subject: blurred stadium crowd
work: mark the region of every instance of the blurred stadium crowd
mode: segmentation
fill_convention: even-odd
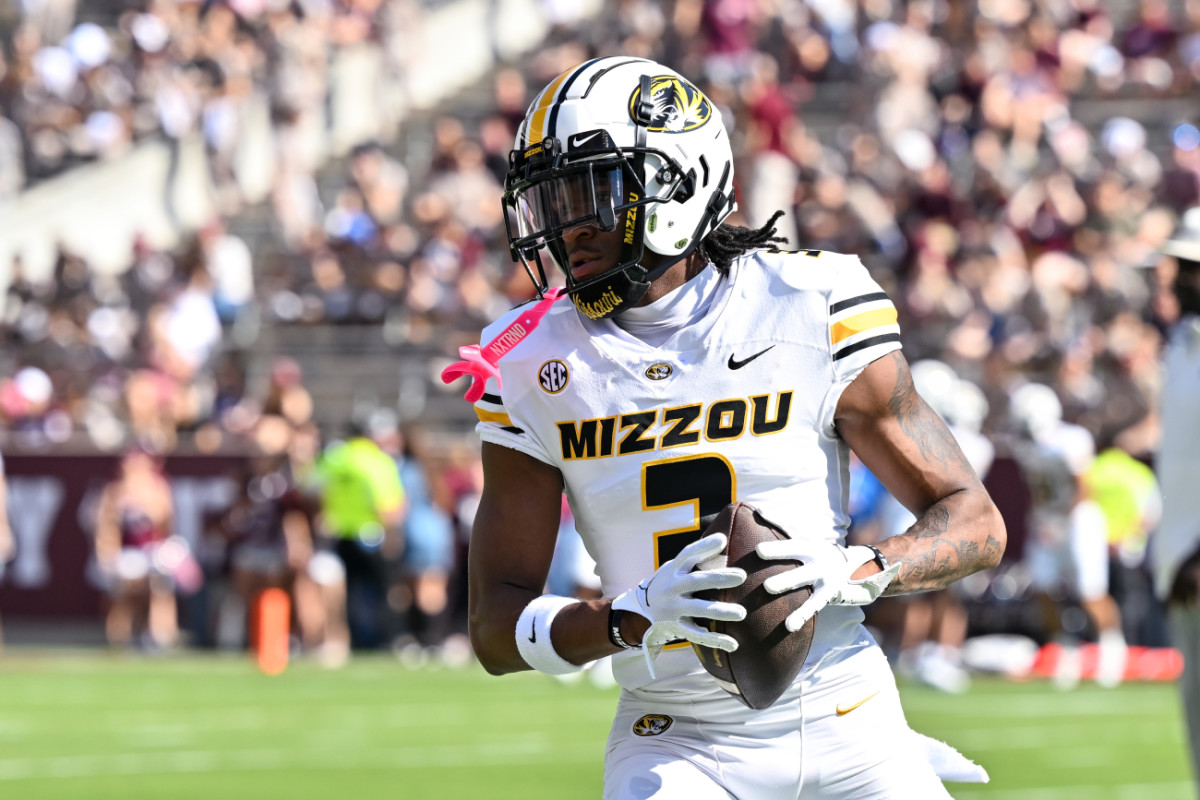
[[[318,422],[301,366],[281,352],[262,387],[249,382],[244,364],[262,330],[275,326],[383,325],[399,343],[437,346],[436,368],[484,324],[531,293],[527,278],[509,259],[499,198],[513,136],[534,91],[567,68],[599,53],[652,57],[697,78],[731,123],[741,209],[733,221],[757,226],[782,208],[781,232],[794,246],[857,253],[897,303],[909,361],[930,363],[942,414],[983,444],[988,480],[1011,530],[1008,568],[928,613],[961,633],[927,633],[953,667],[965,632],[1024,632],[1041,641],[1121,634],[1119,646],[1164,644],[1144,573],[1145,547],[1152,546],[1155,490],[1142,471],[1155,458],[1163,333],[1179,316],[1171,289],[1173,262],[1157,253],[1200,197],[1200,1],[984,0],[970,4],[930,0],[608,0],[602,22],[574,16],[568,3],[542,2],[552,26],[547,42],[522,63],[502,66],[451,113],[410,120],[406,137],[429,142],[416,159],[403,142],[364,142],[320,174],[304,143],[329,91],[323,72],[330,50],[352,43],[379,47],[392,70],[402,70],[408,3],[389,0],[231,0],[137,3],[98,22],[80,22],[70,0],[29,2],[0,45],[0,198],[81,163],[115,157],[136,140],[203,130],[221,214],[170,253],[139,244],[120,276],[91,271],[86,253],[61,252],[52,279],[35,282],[14,262],[0,323],[0,408],[6,455],[79,442],[104,450],[250,454],[238,502],[207,529],[223,546],[191,542],[204,570],[240,587],[271,581],[292,587],[306,646],[346,637],[327,629],[341,602],[391,608],[391,622],[359,618],[358,643],[435,645],[462,627],[462,576],[479,469],[468,422],[434,437],[392,408],[360,409],[344,426]],[[239,233],[239,218],[249,210],[227,163],[248,88],[269,91],[272,129],[284,155],[273,174],[266,242]],[[374,511],[370,535],[334,529],[330,487],[348,443],[373,441],[391,456],[408,499]],[[1053,579],[1084,570],[1069,551],[1099,525],[1107,604]],[[855,536],[879,537],[893,525],[868,476],[860,476]],[[922,645],[904,608],[893,619],[897,651]],[[1049,579],[1036,579],[1039,544],[1069,554]],[[1026,598],[1044,595],[1058,611],[1031,618]],[[1032,385],[1050,387],[1037,403],[1015,403],[1015,394]],[[218,641],[215,611],[205,615],[199,641]],[[352,584],[345,601],[321,593],[344,577]],[[358,553],[326,545],[358,537]]]

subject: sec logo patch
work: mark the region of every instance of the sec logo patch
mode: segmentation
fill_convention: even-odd
[[[567,385],[569,381],[569,371],[564,362],[556,359],[545,362],[538,370],[539,384],[544,391],[551,394],[556,394],[562,391]]]
[[[655,736],[664,733],[673,724],[673,719],[667,715],[649,714],[641,717],[634,724],[632,730],[635,735],[640,736]]]

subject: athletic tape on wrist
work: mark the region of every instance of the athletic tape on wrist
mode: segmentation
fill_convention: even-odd
[[[563,608],[578,603],[576,599],[553,595],[542,595],[529,603],[521,613],[516,627],[515,638],[519,653],[528,665],[535,670],[552,675],[565,674],[581,670],[583,665],[576,665],[564,659],[555,651],[551,637],[551,627],[554,619]]]

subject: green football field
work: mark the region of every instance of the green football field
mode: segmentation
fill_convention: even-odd
[[[243,657],[184,655],[153,658],[72,652],[6,650],[0,657],[0,798],[117,798],[278,799],[457,798],[598,798],[603,750],[616,690],[564,684],[534,673],[494,679],[479,669],[406,669],[388,656],[361,658],[334,672],[301,661],[276,678],[262,676]],[[990,785],[950,785],[958,800],[1177,800],[1195,797],[1185,759],[1183,725],[1172,685],[1138,684],[1105,691],[1089,686],[1064,694],[1044,684],[978,680],[969,694],[953,697],[917,687],[904,687],[905,704],[912,727],[951,743],[992,772]]]

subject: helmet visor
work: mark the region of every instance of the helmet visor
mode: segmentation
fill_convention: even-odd
[[[573,225],[592,224],[609,231],[615,226],[617,207],[622,204],[624,184],[622,166],[609,162],[604,164],[584,164],[578,169],[559,173],[517,188],[511,196],[520,238],[526,240],[550,237]]]

